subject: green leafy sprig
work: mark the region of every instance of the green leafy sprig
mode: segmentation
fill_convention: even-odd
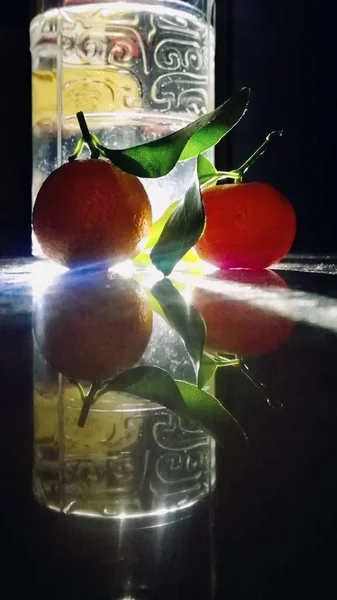
[[[78,112],[77,117],[82,135],[76,146],[74,154],[69,157],[70,161],[77,160],[86,144],[93,160],[102,157],[109,160],[116,166],[132,175],[143,178],[158,178],[168,175],[179,161],[196,159],[196,167],[193,180],[183,197],[170,214],[156,242],[153,246],[149,257],[156,268],[166,276],[170,275],[176,265],[198,241],[205,228],[205,214],[202,197],[202,191],[223,181],[230,180],[235,183],[240,183],[245,173],[266,150],[272,141],[283,133],[278,131],[270,133],[262,145],[239,168],[232,171],[218,171],[204,154],[212,148],[238,124],[247,111],[250,95],[250,88],[244,87],[213,111],[203,116],[177,131],[159,139],[129,148],[119,150],[109,148],[100,143],[96,135],[90,133],[83,112]]]

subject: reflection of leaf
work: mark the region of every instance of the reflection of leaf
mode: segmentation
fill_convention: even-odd
[[[188,305],[182,296],[168,279],[164,279],[155,284],[151,289],[151,293],[159,304],[168,322],[179,334],[191,359],[197,379],[205,340],[205,325],[203,320],[197,311],[192,305]]]
[[[197,176],[195,176],[195,180],[186,193],[184,200],[180,202],[171,215],[166,223],[158,241],[151,252],[151,259],[153,264],[166,276],[170,274],[175,266],[184,256],[197,242],[204,229],[205,223],[205,213]]]
[[[222,443],[231,451],[241,448],[245,442],[245,435],[237,422],[223,406],[212,396],[194,385],[181,381],[176,381],[163,369],[156,367],[148,367],[144,366],[132,369],[119,375],[102,390],[99,395],[111,391],[120,391],[155,402],[174,412],[182,417],[197,420],[214,437]]]
[[[246,377],[258,393],[269,406],[274,406],[275,404],[269,396],[268,392],[264,383],[256,381],[255,377],[251,374],[248,365],[242,362],[240,370],[242,374]]]
[[[220,355],[216,353],[212,353],[208,348],[203,354],[200,366],[198,384],[200,388],[204,387],[219,368],[240,367],[241,363],[240,359],[233,355],[231,355],[231,358]]]
[[[215,373],[218,367],[217,361],[208,354],[203,354],[200,366],[198,380],[198,385],[202,390],[205,386],[210,380]]]
[[[199,182],[200,184],[204,184],[211,179],[217,174],[217,170],[213,164],[207,158],[202,155],[198,156],[198,176]]]
[[[243,88],[214,111],[202,117],[176,132],[154,141],[131,148],[120,150],[110,149],[98,144],[97,145],[102,154],[118,167],[139,177],[152,178],[160,177],[168,174],[179,160],[186,160],[202,154],[215,145],[236,125],[245,112],[248,104],[250,92],[249,88]]]
[[[192,384],[182,381],[177,381],[176,383],[182,395],[185,404],[188,408],[190,417],[201,423],[217,440],[222,440],[229,444],[238,441],[238,434],[244,438],[246,437],[238,422],[232,416],[221,404],[214,396]],[[241,438],[241,443],[244,441]]]
[[[159,315],[162,319],[168,323],[166,316],[161,306],[157,300],[152,293],[149,292],[149,300],[152,310]]]
[[[182,403],[182,398],[178,388],[171,376],[164,370],[158,367],[146,366],[140,366],[120,374],[103,389],[101,393],[112,390],[115,391],[122,391],[160,404],[176,412]]]

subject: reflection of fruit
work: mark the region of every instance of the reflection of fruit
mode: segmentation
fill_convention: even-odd
[[[276,313],[267,311],[244,300],[236,298],[233,292],[230,297],[204,289],[195,288],[193,295],[192,303],[197,309],[205,321],[207,329],[206,345],[211,351],[218,352],[236,354],[240,356],[258,356],[273,351],[283,343],[290,335],[294,325],[292,321],[287,318]],[[286,282],[276,274],[268,270],[257,271],[249,270],[235,270],[224,272],[218,272],[215,278],[230,282],[244,283],[262,288],[270,287],[287,288]]]
[[[33,225],[34,231],[43,251],[49,258],[67,266],[75,266],[82,263],[108,260],[114,262],[136,256],[140,249],[144,239],[149,235],[152,221],[152,215],[150,202],[142,184],[137,178],[124,172],[105,160],[78,160],[65,164],[51,173],[38,192],[33,212]]]
[[[296,228],[296,218],[293,208],[288,199],[270,185],[263,183],[246,183],[214,186],[204,191],[203,196],[206,215],[206,227],[204,233],[196,245],[197,252],[202,259],[221,268],[230,268],[237,267],[244,268],[263,269],[280,260],[289,252],[295,236]]]
[[[141,357],[149,341],[152,330],[152,312],[146,294],[134,280],[124,278],[116,274],[97,273],[84,275],[69,271],[55,280],[46,291],[36,310],[34,327],[37,339],[43,355],[52,366],[67,377],[73,379],[83,379],[92,381],[108,379],[123,371],[132,367]]]

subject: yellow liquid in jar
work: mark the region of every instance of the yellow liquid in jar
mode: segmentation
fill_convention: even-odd
[[[46,70],[32,71],[32,120],[34,128],[43,129],[55,129],[58,111],[58,104],[62,102],[62,114],[63,126],[70,129],[77,126],[74,121],[74,115],[79,111],[89,114],[96,114],[96,125],[99,126],[99,114],[102,114],[102,125],[104,125],[106,113],[132,110],[141,106],[139,85],[135,78],[129,73],[116,72],[108,68],[81,67],[69,68],[65,67],[59,80],[58,79],[56,70]],[[58,89],[61,85],[61,93]]]

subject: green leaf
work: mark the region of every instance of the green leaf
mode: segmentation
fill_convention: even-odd
[[[167,221],[157,243],[152,250],[150,255],[153,265],[166,276],[170,274],[175,266],[196,243],[203,232],[205,225],[205,212],[197,176],[195,173],[195,180],[187,191],[184,199],[177,206]]]
[[[142,178],[157,178],[167,175],[173,168],[179,160],[186,160],[204,153],[218,143],[240,120],[246,111],[250,94],[249,88],[242,88],[222,105],[212,112],[205,115],[178,131],[154,141],[134,147],[121,150],[110,149],[98,143],[97,146],[102,154],[118,167],[127,172]]]
[[[202,117],[198,121],[199,125],[195,130],[191,129],[189,138],[179,159],[184,160],[199,156],[216,145],[241,119],[246,112],[250,96],[250,89],[246,87],[240,90],[211,113]],[[190,128],[193,123],[184,129]]]
[[[138,266],[136,267],[144,268],[149,266],[152,264],[151,261],[150,257],[148,253],[143,251],[138,254],[133,260],[133,265]]]
[[[151,293],[160,305],[167,321],[173,329],[175,329],[180,336],[190,357],[191,361],[193,365],[197,382],[206,333],[205,323],[195,308],[187,303],[169,279],[165,279],[155,284],[151,289]]]
[[[221,404],[212,396],[194,385],[181,381],[176,381],[164,370],[158,367],[149,367],[143,366],[134,368],[119,375],[101,391],[100,395],[109,391],[120,391],[155,402],[174,412],[184,418],[195,419],[214,437],[221,443],[225,443],[231,452],[236,448],[245,445],[246,437],[239,424]]]
[[[198,177],[200,185],[204,184],[208,181],[214,178],[217,174],[217,170],[210,160],[208,160],[205,156],[201,155],[198,158]]]
[[[219,366],[217,362],[214,358],[207,354],[203,354],[200,366],[198,380],[198,386],[200,389],[204,388],[207,383],[208,383],[215,373],[218,367]]]
[[[152,249],[157,242],[159,238],[168,219],[171,215],[179,203],[179,201],[174,202],[168,207],[160,218],[152,224],[150,236],[146,245],[146,249]]]

